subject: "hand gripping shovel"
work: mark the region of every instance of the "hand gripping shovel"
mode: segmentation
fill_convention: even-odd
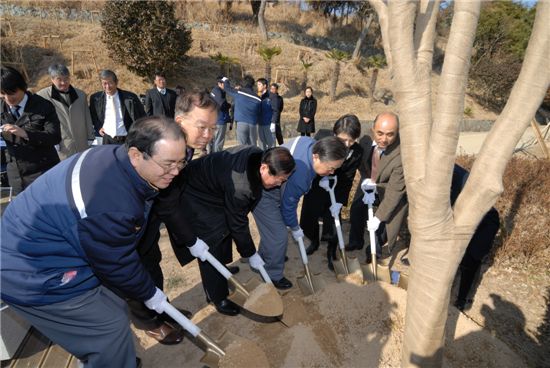
[[[249,349],[252,347],[256,355],[260,355],[260,361],[267,361],[265,354],[254,342],[243,338],[228,332],[224,331],[218,341],[214,341],[209,337],[197,326],[170,304],[166,301],[164,312],[176,321],[197,340],[205,352],[205,354],[200,361],[207,366],[213,368],[219,366],[220,361],[233,361],[239,359],[234,355],[239,355],[239,351],[232,347],[245,346]]]
[[[256,315],[268,317],[280,317],[283,313],[283,303],[280,295],[275,288],[263,266],[259,268],[259,270],[266,283],[262,283],[255,279],[251,279],[244,285],[239,282],[224,265],[219,262],[210,252],[206,252],[206,259],[216,270],[222,274],[235,289],[228,297],[233,302]]]
[[[351,273],[361,272],[361,278],[362,276],[362,271],[358,261],[355,257],[349,258],[346,256],[344,242],[340,220],[338,214],[337,216],[333,216],[337,232],[338,241],[340,256],[340,263],[335,263],[334,266],[337,276],[340,275],[345,277]],[[331,203],[332,205],[336,204],[335,193],[335,188],[337,184],[337,176],[330,176],[325,180],[321,180],[319,184],[321,188],[322,188],[329,192]],[[331,178],[333,181],[333,186],[330,185]]]
[[[364,278],[365,281],[378,281],[378,263],[376,255],[376,232],[369,230],[371,257],[371,267],[370,271],[367,265],[363,266]],[[375,199],[376,187],[376,183],[372,182],[370,178],[366,178],[361,185],[361,189],[364,193],[363,202],[368,205],[368,221],[372,220],[374,216],[373,205]],[[381,280],[391,283],[391,278],[389,270],[389,267],[385,266],[381,275]]]
[[[304,276],[298,277],[297,280],[299,286],[301,290],[304,295],[310,295],[323,288],[324,286],[323,282],[318,277],[311,274],[308,263],[308,258],[306,253],[304,244],[302,236],[298,240],[299,249],[303,265],[304,265]]]

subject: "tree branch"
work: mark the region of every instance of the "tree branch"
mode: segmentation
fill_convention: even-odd
[[[433,52],[435,36],[436,35],[435,28],[439,7],[440,0],[430,1],[422,0],[419,5],[418,11],[414,38],[415,48],[417,51],[417,62],[419,69],[421,65],[425,67],[428,73],[430,73],[432,68]]]
[[[538,1],[535,21],[520,74],[512,90],[506,105],[487,137],[475,162],[468,180],[455,205],[455,225],[467,228],[475,228],[483,216],[496,201],[497,197],[503,191],[502,176],[507,164],[513,154],[514,148],[532,119],[541,103],[550,85],[550,67],[548,63],[548,56],[550,52],[550,32],[548,32],[548,19],[550,19],[550,1]]]
[[[391,50],[389,38],[388,34],[389,30],[388,29],[389,25],[388,16],[388,7],[383,0],[369,0],[369,2],[376,12],[378,16],[378,21],[380,25],[382,37],[384,53],[386,58],[387,64],[391,74],[393,66]]]

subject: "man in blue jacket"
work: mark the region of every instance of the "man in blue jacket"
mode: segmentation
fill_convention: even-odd
[[[224,83],[221,76],[217,80],[217,85],[211,90],[210,95],[218,105],[218,117],[216,123],[216,128],[217,128],[214,139],[209,145],[210,147],[210,152],[219,152],[223,150],[225,139],[227,124],[231,122],[230,111],[231,105],[227,101],[226,97],[226,93],[224,90]]]
[[[229,81],[226,77],[221,78],[224,82],[224,90],[233,98],[234,108],[234,120],[237,122],[236,135],[239,145],[257,145],[258,130],[257,126],[260,119],[261,99],[253,92],[254,79],[247,74],[244,78],[242,87],[238,90],[232,87]]]
[[[292,287],[292,283],[284,277],[284,264],[288,242],[287,227],[291,230],[294,239],[304,238],[304,234],[299,225],[297,213],[298,204],[302,196],[309,191],[316,175],[325,176],[333,174],[343,163],[348,153],[347,147],[338,138],[331,136],[317,141],[308,137],[298,137],[281,146],[288,148],[294,159],[296,164],[295,170],[283,187],[263,191],[262,197],[253,212],[254,217],[260,234],[261,239],[258,252],[265,263],[265,268],[273,282],[274,286],[280,289],[287,289]]]
[[[65,160],[40,177],[10,204],[3,216],[1,227],[1,299],[46,336],[82,361],[85,367],[136,367],[136,357],[125,302],[119,295],[144,301],[148,307],[162,314],[167,297],[158,289],[143,266],[135,249],[145,227],[153,199],[161,188],[165,188],[186,164],[184,133],[174,121],[161,117],[148,117],[137,121],[130,129],[125,145],[108,145],[88,150]]]
[[[270,130],[272,121],[273,111],[271,104],[271,100],[269,96],[268,87],[268,83],[265,78],[261,78],[257,80],[257,85],[258,95],[261,99],[261,103],[260,118],[258,124],[258,133],[261,144],[260,148],[267,150],[275,145],[274,139],[274,135]]]

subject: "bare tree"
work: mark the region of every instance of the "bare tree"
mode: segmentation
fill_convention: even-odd
[[[360,57],[362,44],[366,38],[370,26],[374,18],[376,13],[375,13],[373,8],[367,3],[363,3],[361,7],[357,11],[359,16],[360,16],[362,28],[361,32],[356,42],[355,48],[352,54],[352,60],[356,60]]]
[[[325,56],[330,59],[334,61],[334,67],[331,79],[331,86],[329,92],[330,100],[331,102],[335,101],[336,97],[336,92],[338,81],[339,81],[341,62],[348,60],[350,57],[349,53],[336,49],[332,49],[331,51],[326,53]]]
[[[260,32],[265,42],[268,40],[268,36],[267,29],[265,23],[265,17],[266,1],[268,0],[261,0],[261,3],[260,8],[258,14],[258,23]]]
[[[410,254],[411,268],[407,299],[407,307],[402,362],[402,366],[441,366],[443,339],[452,282],[458,266],[472,235],[483,216],[493,206],[503,189],[502,178],[506,165],[513,153],[514,148],[540,105],[550,84],[548,57],[550,53],[550,34],[547,23],[550,18],[550,1],[538,1],[535,22],[522,68],[505,107],[486,139],[471,171],[469,178],[453,208],[450,204],[449,193],[459,134],[459,127],[464,108],[464,100],[472,50],[480,9],[480,1],[457,0],[438,89],[435,107],[432,107],[431,77],[436,18],[439,8],[439,1],[393,1],[387,6],[380,0],[370,0],[382,20],[381,12],[387,15],[387,32],[381,31],[391,53],[393,64],[393,89],[398,105],[400,117],[401,147],[408,196],[410,204],[409,225],[411,236]]]

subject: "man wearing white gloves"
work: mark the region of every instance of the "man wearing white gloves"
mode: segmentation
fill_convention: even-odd
[[[361,139],[360,143],[366,153],[359,168],[362,184],[366,184],[365,179],[370,178],[370,182],[375,184],[376,192],[364,194],[363,190],[357,189],[351,208],[350,213],[351,226],[347,251],[362,249],[364,244],[365,223],[367,223],[368,209],[367,203],[372,202],[375,207],[374,217],[368,223],[366,228],[370,231],[376,231],[380,245],[387,244],[390,251],[393,247],[408,209],[404,176],[400,153],[399,128],[398,116],[390,111],[378,115],[375,119],[372,130],[373,140],[366,136]],[[370,262],[370,251],[367,247],[367,262]],[[363,188],[368,189],[368,185]]]
[[[297,209],[301,197],[310,190],[313,180],[317,175],[324,176],[330,175],[341,166],[348,153],[347,146],[336,137],[327,137],[317,141],[308,137],[298,137],[279,147],[288,147],[296,162],[296,170],[282,189],[265,190],[260,201],[253,212],[261,238],[259,252],[266,264],[265,268],[273,282],[274,286],[280,289],[290,289],[293,285],[284,275],[284,265],[287,248],[288,238],[287,228],[291,230],[292,237],[296,240],[304,237],[304,233],[298,222]]]
[[[113,367],[132,368],[136,366],[136,355],[125,302],[121,297],[128,297],[145,302],[148,307],[162,312],[167,298],[155,285],[136,252],[136,245],[143,234],[153,200],[161,188],[167,187],[185,165],[185,138],[180,128],[173,120],[162,117],[147,117],[138,120],[130,127],[125,144],[100,146],[69,157],[44,174],[11,202],[3,216],[1,226],[2,235],[0,269],[2,287],[1,299],[48,338],[78,358],[87,367]]]
[[[248,216],[260,199],[264,190],[278,187],[285,182],[294,169],[295,163],[288,149],[280,147],[270,149],[264,152],[256,146],[239,146],[221,152],[217,152],[192,161],[169,189],[180,193],[177,206],[187,220],[197,240],[188,249],[193,256],[199,259],[199,268],[207,299],[214,304],[218,312],[228,315],[237,315],[240,310],[238,306],[227,298],[229,292],[227,281],[205,258],[208,251],[223,264],[231,253],[233,240],[241,257],[249,258],[250,267],[257,268],[263,265],[263,261],[258,254],[250,233]]]

